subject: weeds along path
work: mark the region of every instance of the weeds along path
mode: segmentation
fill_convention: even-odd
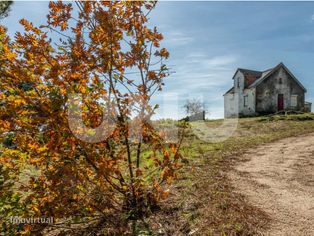
[[[234,170],[230,175],[233,184],[239,192],[245,195],[250,203],[268,213],[271,219],[268,230],[264,235],[314,235],[314,133],[296,137],[288,138],[261,146],[250,150],[240,157],[240,162],[237,162]]]

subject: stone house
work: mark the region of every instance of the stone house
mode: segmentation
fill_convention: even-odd
[[[233,77],[233,87],[224,94],[224,107],[225,117],[245,116],[249,116],[275,113],[284,110],[305,111],[305,110],[309,111],[311,104],[305,102],[305,97],[306,89],[300,82],[282,62],[273,68],[263,71],[257,71],[238,68]]]

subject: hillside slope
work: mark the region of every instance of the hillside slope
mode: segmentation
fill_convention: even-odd
[[[236,130],[229,139],[222,142],[214,143],[202,141],[192,134],[186,139],[182,149],[186,164],[182,170],[179,179],[171,192],[170,198],[164,203],[160,212],[149,219],[152,232],[157,232],[162,235],[265,235],[272,221],[270,212],[251,201],[245,189],[233,182],[230,176],[236,166],[242,166],[242,155],[249,150],[258,148],[266,153],[270,150],[266,147],[282,139],[314,132],[314,114],[302,114],[300,115],[274,116],[240,119]],[[219,127],[223,121],[216,120],[205,122],[208,127]],[[299,150],[291,150],[291,153],[297,153]],[[197,129],[198,123],[192,125]]]

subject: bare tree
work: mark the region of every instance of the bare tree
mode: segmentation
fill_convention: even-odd
[[[186,101],[186,102],[183,106],[184,109],[187,115],[194,115],[199,113],[205,111],[205,108],[203,103],[199,100],[194,98],[195,99],[190,99]]]

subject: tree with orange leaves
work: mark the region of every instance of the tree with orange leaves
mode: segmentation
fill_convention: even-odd
[[[83,219],[97,222],[111,234],[119,234],[128,230],[128,221],[142,219],[157,207],[160,200],[167,197],[169,185],[176,176],[176,170],[180,168],[180,157],[179,150],[182,139],[177,143],[167,144],[151,123],[150,119],[156,108],[150,104],[151,97],[164,86],[163,81],[168,74],[168,69],[164,62],[169,56],[168,50],[159,46],[164,36],[154,28],[148,27],[148,16],[155,6],[156,2],[132,1],[104,1],[65,3],[59,1],[50,3],[47,24],[39,27],[24,19],[19,22],[25,27],[25,33],[16,33],[14,41],[7,36],[4,27],[0,26],[0,99],[0,140],[3,144],[0,151],[1,166],[11,173],[15,173],[12,178],[20,182],[19,189],[25,192],[22,202],[27,208],[22,217],[36,217],[45,216],[54,217],[56,225],[69,224]],[[24,181],[19,180],[24,169],[33,169],[34,174],[30,174]],[[36,225],[25,229],[33,232],[43,230],[48,225]]]

